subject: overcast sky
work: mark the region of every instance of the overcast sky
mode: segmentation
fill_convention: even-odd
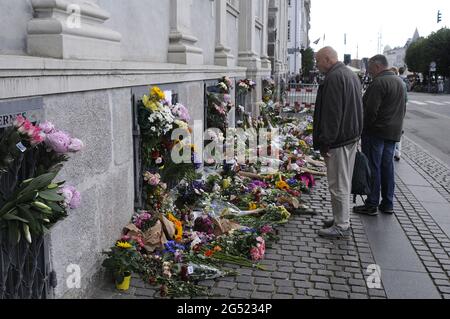
[[[357,46],[359,46],[358,58],[370,57],[378,53],[378,34],[382,33],[382,50],[387,44],[393,48],[397,46],[404,46],[407,40],[412,37],[417,26],[420,36],[426,36],[444,26],[450,27],[450,0],[340,0],[312,0],[311,9],[311,29],[309,34],[312,48],[316,51],[321,48],[323,44],[333,46],[338,52],[341,61],[345,53],[352,54],[352,59],[357,58]],[[437,13],[439,9],[442,13],[442,22],[437,25]],[[344,45],[344,33],[347,33],[347,46]],[[313,42],[320,38],[320,42],[316,46]],[[325,34],[325,42],[322,41]]]

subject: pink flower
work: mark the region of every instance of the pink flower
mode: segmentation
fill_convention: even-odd
[[[145,243],[144,243],[142,238],[138,236],[139,237],[133,237],[133,238],[139,246],[140,248],[144,248],[145,247]]]
[[[35,131],[32,137],[30,142],[32,146],[35,146],[41,143],[45,140],[45,135],[41,132],[39,132]]]
[[[72,209],[76,209],[80,207],[81,205],[81,195],[78,191],[74,190],[72,199],[69,205],[70,208]]]
[[[18,115],[14,121],[13,124],[16,128],[18,128],[22,126],[26,120],[22,115]]]
[[[30,135],[31,132],[31,137],[34,131],[34,127],[32,123],[28,120],[24,120],[21,126],[18,128],[18,132],[23,135]]]
[[[68,151],[73,152],[75,152],[74,153],[79,151],[84,147],[84,143],[80,140],[76,138],[72,138],[68,147]]]
[[[250,254],[253,261],[258,261],[262,259],[264,257],[260,254],[260,250],[258,248],[254,247],[252,247],[250,251]]]
[[[172,109],[172,114],[178,118],[179,119],[185,122],[189,122],[190,121],[190,117],[189,112],[185,106],[179,103],[177,103]]]
[[[229,103],[231,102],[231,96],[228,94],[224,94],[223,96],[224,102]]]
[[[316,186],[315,185],[315,181],[313,175],[309,173],[303,173],[301,176],[301,180],[308,188]]]
[[[158,176],[154,175],[150,178],[149,183],[150,185],[155,186],[159,184],[160,180],[160,178]]]
[[[225,115],[225,111],[223,107],[224,106],[219,106],[216,104],[214,104],[214,108],[216,109],[218,113]]]
[[[81,194],[72,186],[64,186],[64,187],[60,189],[60,192],[65,198],[64,202],[65,206],[70,208],[71,209],[76,209],[80,207],[81,201]]]
[[[44,133],[46,134],[50,134],[54,132],[55,132],[55,126],[50,122],[46,121],[46,122],[40,124],[39,126]]]
[[[146,181],[149,185],[153,186],[157,186],[160,182],[160,180],[161,176],[157,173],[156,174],[152,174],[149,172],[145,172],[144,175],[144,181]]]
[[[265,242],[263,238],[259,236],[256,239],[257,242],[256,247],[252,247],[250,250],[250,254],[253,261],[258,261],[262,259],[263,259],[265,252]]]
[[[129,235],[123,235],[120,240],[123,241],[124,241],[128,242],[131,238]]]
[[[62,154],[67,153],[69,150],[69,145],[71,144],[71,140],[70,136],[66,133],[61,131],[57,131],[55,132],[47,135],[46,138],[46,142],[45,140],[46,145],[57,153]]]
[[[261,229],[262,230],[260,230],[262,234],[265,234],[273,232],[273,230],[272,226],[268,225],[264,225]]]

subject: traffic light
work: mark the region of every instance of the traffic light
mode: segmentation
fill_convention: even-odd
[[[440,10],[438,10],[437,17],[437,23],[440,23],[442,20],[442,12],[441,14]]]
[[[345,65],[349,65],[351,62],[351,55],[349,54],[344,54],[344,63]]]

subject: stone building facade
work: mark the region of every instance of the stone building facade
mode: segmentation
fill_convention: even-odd
[[[287,73],[287,1],[282,0],[16,0],[0,0],[0,81],[0,115],[3,101],[26,103],[29,98],[39,97],[42,101],[41,120],[48,120],[85,142],[87,148],[72,157],[59,176],[81,191],[83,199],[81,208],[70,212],[70,216],[53,227],[50,234],[50,261],[58,282],[54,292],[55,297],[76,298],[85,296],[97,279],[102,259],[101,252],[111,246],[134,211],[133,111],[132,106],[133,92],[144,92],[149,85],[158,85],[177,94],[179,101],[190,109],[192,121],[204,119],[205,85],[225,75],[236,80],[248,78],[256,81],[259,89],[253,91],[252,102],[261,101],[261,80],[273,74],[278,80]],[[72,264],[79,265],[82,277],[81,288],[72,289],[65,283],[70,274],[67,267]]]
[[[306,50],[309,46],[310,13],[311,0],[288,0],[288,58],[289,74],[296,74],[301,72],[302,59],[301,50]]]

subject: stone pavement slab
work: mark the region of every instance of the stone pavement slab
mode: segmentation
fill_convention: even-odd
[[[415,272],[419,272],[426,273],[426,270],[395,217],[396,216],[381,214],[377,217],[367,216],[362,216],[362,219],[376,263],[380,266],[382,270],[391,270]]]
[[[382,276],[387,296],[390,299],[440,299],[441,297],[427,272],[416,272],[393,270],[382,270]]]

